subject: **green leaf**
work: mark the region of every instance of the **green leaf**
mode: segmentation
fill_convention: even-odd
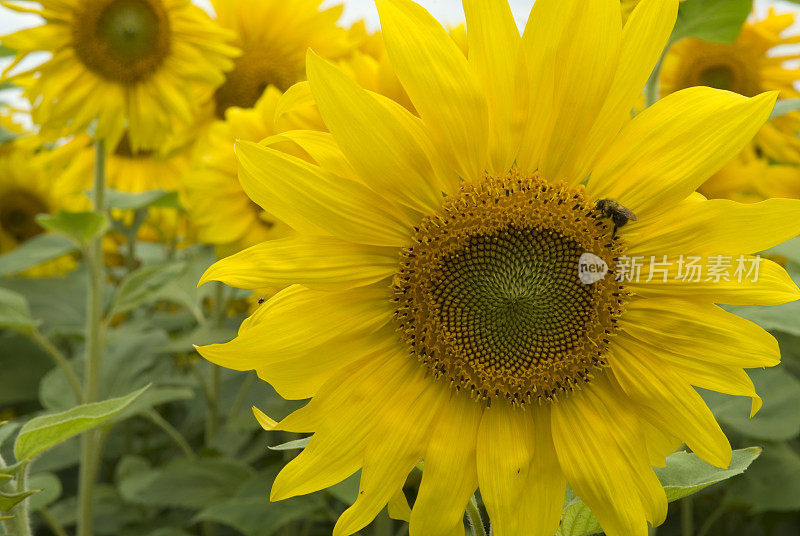
[[[773,306],[751,305],[725,305],[724,309],[755,323],[767,330],[781,332],[796,336],[800,336],[800,301],[795,301],[787,303]]]
[[[47,506],[55,502],[61,496],[62,490],[61,480],[54,474],[48,472],[36,473],[30,477],[28,487],[32,489],[38,489],[42,491],[31,497],[29,505],[30,510],[34,511]]]
[[[287,442],[279,445],[267,447],[271,450],[281,451],[282,450],[288,450],[303,449],[307,446],[311,439],[311,436],[299,439]]]
[[[112,303],[110,316],[126,313],[151,299],[156,299],[159,291],[175,279],[181,273],[185,270],[185,264],[180,262],[156,266],[143,267],[133,272],[123,280]]]
[[[132,193],[113,190],[106,191],[106,201],[108,208],[112,209],[131,210],[139,210],[154,206],[164,206],[174,208],[178,208],[177,199],[177,193],[163,190],[156,190],[139,193]]]
[[[26,423],[21,429],[14,446],[14,453],[17,460],[31,459],[48,449],[82,432],[101,425],[116,415],[129,405],[147,389],[149,385],[124,397],[117,398],[89,404],[84,404],[63,412],[34,418]]]
[[[38,492],[40,490],[28,490],[21,492],[8,492],[0,491],[0,511],[8,512],[10,510],[16,505],[28,497]]]
[[[10,328],[23,330],[33,328],[37,325],[31,316],[29,307],[27,301],[23,295],[6,289],[0,288],[0,328]]]
[[[731,43],[736,40],[747,17],[752,9],[752,0],[687,0],[681,3],[676,24],[671,37],[671,42],[676,42],[687,37],[696,37],[713,43]]]
[[[741,434],[751,438],[773,441],[781,441],[800,436],[800,411],[798,411],[798,400],[800,400],[800,381],[784,370],[782,365],[768,369],[748,371],[758,392],[764,395],[764,406],[754,418],[749,419],[750,403],[749,398],[735,397],[708,391],[701,391],[702,395],[720,422],[727,427]]]
[[[235,460],[211,458],[202,458],[197,460],[177,459],[170,461],[167,465],[130,474],[120,480],[118,488],[123,498],[130,503],[161,508],[170,507],[199,509],[207,507],[230,498],[235,492],[253,473],[249,467]]]
[[[94,239],[103,234],[109,228],[109,222],[105,216],[92,212],[69,212],[61,210],[54,215],[41,215],[37,216],[36,220],[42,227],[66,236],[79,245],[85,246]]]
[[[76,251],[76,245],[66,237],[55,234],[41,234],[25,242],[20,246],[12,251],[0,256],[0,276],[4,276],[16,274],[27,269]]]
[[[751,447],[734,451],[731,463],[728,469],[720,469],[704,462],[693,453],[685,452],[678,452],[669,456],[666,467],[654,469],[665,490],[667,497],[670,502],[693,494],[709,486],[745,472],[752,463],[762,452],[761,447]]]
[[[266,493],[258,497],[236,498],[225,500],[203,510],[192,520],[196,522],[209,521],[229,526],[248,536],[271,536],[287,524],[295,520],[314,521],[320,521],[325,519],[324,506],[319,500],[313,499],[298,498],[281,501],[280,505],[268,502]]]
[[[0,57],[4,57],[11,56],[16,54],[16,51],[13,49],[4,45],[0,44]]]
[[[39,383],[54,367],[52,359],[40,346],[25,334],[12,331],[0,331],[0,376],[0,407],[25,403],[35,402],[37,398],[37,390]],[[2,437],[6,427],[0,430],[0,437]]]
[[[787,114],[791,112],[800,110],[800,99],[784,99],[776,102],[775,106],[771,115],[769,119],[771,121],[776,118]]]
[[[654,468],[664,488],[669,502],[688,496],[714,484],[743,473],[762,451],[758,446],[734,451],[731,464],[728,469],[719,469],[700,460],[695,454],[686,452],[677,452],[667,457],[665,468]],[[602,529],[588,507],[574,495],[569,494],[566,502],[557,536],[586,536],[600,533]]]
[[[766,444],[763,454],[757,463],[739,479],[732,482],[728,489],[726,501],[734,503],[743,503],[752,507],[753,513],[768,511],[793,511],[800,510],[800,456],[788,443]]]
[[[19,427],[19,423],[6,421],[3,421],[0,425],[0,447],[2,447],[6,440],[14,434]]]

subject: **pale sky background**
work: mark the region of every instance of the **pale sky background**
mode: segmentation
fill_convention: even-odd
[[[341,22],[345,25],[361,19],[366,20],[371,29],[378,29],[379,22],[374,0],[325,0],[324,5],[332,5],[340,3],[345,4],[345,12]],[[464,21],[462,5],[460,0],[415,0],[445,25],[457,24]],[[16,13],[0,6],[0,36],[19,29],[36,25],[39,19],[34,15]],[[514,13],[519,26],[523,28],[533,4],[535,0],[508,0]],[[781,9],[798,9],[797,4],[792,4],[784,0],[755,0],[756,11],[760,13],[765,12],[768,7],[773,5]],[[10,99],[15,106],[24,106],[24,101],[19,98],[17,90],[5,91],[3,95],[5,101]],[[209,0],[194,0],[196,4],[205,7],[209,7]],[[8,60],[0,60],[0,69],[6,65]]]

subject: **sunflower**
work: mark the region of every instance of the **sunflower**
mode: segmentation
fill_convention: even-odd
[[[795,23],[795,13],[778,14],[771,7],[765,19],[748,21],[744,26],[738,38],[731,44],[710,43],[697,38],[684,39],[675,44],[666,56],[660,78],[662,95],[667,95],[685,88],[696,86],[707,86],[732,91],[747,96],[753,96],[765,91],[780,91],[780,99],[799,98],[800,94],[794,86],[794,82],[800,78],[800,67],[790,66],[786,63],[800,58],[800,52],[777,48],[798,42],[798,35],[784,35]],[[771,121],[762,128],[753,141],[758,150],[773,160],[786,163],[800,164],[800,112],[790,112]]]
[[[158,190],[170,192],[178,192],[184,175],[189,172],[191,159],[188,146],[171,139],[166,145],[174,148],[167,154],[163,155],[146,150],[132,150],[129,136],[124,135],[114,150],[106,158],[106,182],[109,189],[130,193],[140,193]],[[149,209],[147,218],[139,231],[138,238],[143,241],[182,244],[191,236],[192,231],[186,214],[177,208],[165,207],[153,207]],[[93,146],[88,143],[86,137],[74,141],[84,148],[77,154],[65,173],[67,180],[74,183],[82,182],[85,190],[90,189],[95,155]],[[112,210],[112,216],[129,224],[133,222],[134,215],[131,211]]]
[[[236,44],[243,52],[235,61],[235,68],[227,74],[223,85],[215,91],[214,104],[217,118],[223,119],[229,107],[252,108],[268,86],[273,86],[284,92],[297,81],[305,79],[305,52],[310,47],[327,58],[341,57],[352,51],[357,43],[352,42],[349,32],[335,24],[342,14],[343,5],[320,9],[321,0],[211,0],[220,24],[236,34]]]
[[[233,370],[254,370],[286,399],[312,399],[278,423],[256,410],[264,428],[314,434],[306,448],[283,469],[272,486],[272,501],[329,487],[360,470],[359,498],[339,518],[333,535],[351,535],[366,526],[385,505],[410,519],[410,535],[463,535],[463,510],[478,487],[497,536],[551,536],[557,531],[567,483],[590,507],[609,536],[643,536],[666,518],[667,498],[652,469],[683,442],[715,467],[729,466],[731,445],[693,386],[752,398],[754,413],[761,403],[744,369],[774,365],[780,360],[777,342],[761,328],[717,307],[716,303],[776,304],[800,299],[800,292],[781,267],[764,259],[758,278],[695,282],[677,278],[674,264],[663,281],[608,276],[586,285],[579,279],[579,259],[588,253],[619,274],[625,257],[659,255],[742,255],[742,259],[795,235],[800,229],[800,200],[772,200],[752,206],[702,198],[694,190],[745,146],[769,116],[777,96],[773,92],[750,98],[708,87],[677,91],[631,119],[629,114],[670,36],[678,0],[641,0],[623,29],[618,0],[536,0],[523,37],[506,2],[465,1],[469,46],[468,60],[440,24],[411,0],[377,0],[390,62],[420,115],[361,88],[335,66],[311,53],[307,59],[310,88],[330,133],[306,144],[321,156],[315,163],[246,140],[236,144],[242,186],[254,202],[298,231],[288,238],[264,242],[214,264],[201,279],[243,288],[282,288],[246,320],[234,341],[198,348],[206,359]],[[598,200],[615,200],[638,217],[622,227],[597,209]],[[400,488],[421,459],[425,462],[419,491],[410,511]]]
[[[51,53],[51,58],[27,70],[16,73],[9,78],[27,79],[26,94],[33,106],[33,119],[47,135],[57,136],[84,131],[96,120],[95,135],[115,148],[126,130],[133,150],[151,149],[160,146],[171,132],[193,121],[197,102],[205,100],[224,81],[223,72],[232,68],[236,49],[226,44],[232,36],[214,24],[207,14],[187,0],[39,0],[38,2],[2,3],[8,8],[41,16],[45,24],[4,36],[2,43],[17,52],[16,60],[3,72],[5,77],[29,54],[42,51]]]
[[[191,172],[184,176],[180,190],[182,204],[187,208],[199,241],[220,246],[222,254],[231,254],[270,238],[280,238],[292,231],[286,225],[265,212],[244,193],[237,177],[237,164],[232,144],[237,139],[257,141],[302,127],[307,129],[317,125],[320,130],[325,127],[314,111],[304,115],[293,113],[276,118],[276,107],[283,94],[271,85],[251,109],[234,107],[227,110],[225,121],[215,121],[194,148]]]
[[[757,154],[755,148],[748,148],[739,155],[700,187],[698,191],[710,198],[730,199],[742,202],[759,202],[771,198],[787,198],[800,199],[800,166],[787,164],[773,163],[766,158]]]
[[[81,185],[62,178],[64,160],[71,157],[72,149],[64,147],[40,153],[41,140],[31,137],[0,145],[0,254],[8,253],[29,240],[46,232],[36,219],[39,214],[56,214],[59,210],[78,211],[88,208],[88,201],[83,198]],[[72,256],[65,256],[29,269],[20,275],[30,277],[50,277],[64,273],[76,267]]]

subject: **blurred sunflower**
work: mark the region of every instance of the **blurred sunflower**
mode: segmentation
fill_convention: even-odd
[[[728,44],[711,43],[695,38],[684,39],[675,44],[665,58],[660,80],[662,95],[667,95],[685,88],[696,86],[707,86],[731,91],[747,96],[753,96],[765,91],[779,91],[781,99],[798,98],[800,94],[794,86],[794,82],[800,78],[800,67],[787,67],[787,61],[800,59],[800,51],[788,49],[782,50],[776,47],[800,43],[800,35],[784,35],[795,24],[795,13],[778,14],[771,8],[764,19],[746,22],[735,42]],[[800,164],[800,112],[790,112],[771,121],[762,128],[755,138],[754,143],[758,150],[773,160],[786,163]]]
[[[47,135],[59,136],[84,131],[96,120],[95,137],[107,141],[109,147],[116,147],[127,128],[130,146],[136,151],[159,147],[174,129],[193,121],[196,103],[205,100],[224,80],[223,72],[232,68],[236,49],[224,43],[231,41],[229,33],[215,25],[207,14],[187,0],[40,0],[35,3],[27,1],[3,2],[3,6],[17,11],[37,14],[45,20],[45,24],[1,37],[3,44],[17,51],[16,59],[3,73],[6,79],[17,79],[26,87],[26,95],[33,105],[33,119]],[[20,62],[30,54],[41,51],[49,52],[51,57],[38,65],[9,75]]]
[[[377,0],[391,63],[420,116],[357,85],[348,75],[312,53],[308,59],[309,85],[330,134],[306,133],[305,150],[321,155],[314,163],[253,142],[236,143],[242,186],[254,202],[298,231],[288,238],[264,242],[212,265],[200,282],[216,280],[241,288],[283,288],[243,323],[236,340],[197,349],[207,360],[235,370],[255,370],[285,398],[312,400],[279,423],[256,411],[264,428],[314,434],[309,444],[276,478],[270,498],[277,500],[326,488],[361,470],[359,497],[335,524],[334,536],[351,535],[367,525],[387,503],[410,516],[410,535],[463,535],[463,509],[478,487],[497,536],[551,536],[557,531],[567,483],[590,507],[609,536],[643,536],[666,516],[668,500],[652,469],[683,442],[709,463],[726,468],[731,460],[731,446],[693,386],[753,398],[754,413],[761,404],[744,368],[776,365],[780,358],[776,341],[761,328],[717,307],[715,303],[777,304],[798,299],[800,292],[781,267],[764,260],[758,280],[690,283],[679,279],[621,282],[608,277],[588,286],[581,283],[576,269],[583,251],[603,258],[613,271],[622,255],[751,254],[786,240],[800,231],[800,200],[771,200],[754,206],[704,199],[693,190],[743,148],[771,114],[775,93],[749,98],[710,88],[694,88],[672,94],[631,119],[629,114],[668,39],[676,17],[678,0],[641,0],[623,30],[618,0],[537,0],[522,38],[507,3],[465,0],[469,59],[428,12],[409,0]],[[638,221],[618,229],[594,207],[600,199],[615,199],[638,215]],[[420,490],[410,511],[400,490],[418,461],[425,460]]]
[[[46,232],[35,219],[41,214],[56,214],[59,210],[78,211],[88,209],[88,200],[84,199],[82,185],[63,178],[64,159],[70,157],[64,152],[73,153],[69,148],[61,148],[46,152],[38,152],[42,142],[33,138],[26,138],[0,145],[0,254],[8,253],[29,240]],[[74,268],[76,264],[72,256],[63,256],[27,270],[20,275],[28,277],[50,277],[64,273]]]
[[[271,85],[252,108],[230,107],[226,112],[226,120],[213,122],[204,137],[196,144],[191,172],[184,176],[180,190],[182,203],[188,211],[199,241],[219,246],[221,256],[229,255],[264,240],[285,236],[290,230],[287,226],[264,212],[262,208],[248,198],[242,189],[237,176],[237,164],[233,148],[234,140],[260,141],[271,136],[300,127],[309,128],[314,121],[322,127],[321,120],[303,121],[292,116],[275,119],[276,107],[283,93]]]
[[[217,90],[214,96],[214,104],[217,118],[223,119],[229,107],[252,108],[268,87],[273,86],[284,92],[297,81],[305,79],[305,52],[310,47],[328,59],[340,57],[352,51],[355,45],[347,31],[336,24],[342,13],[343,5],[320,9],[321,0],[212,0],[218,22],[235,33],[236,37],[235,43],[243,52],[236,60],[234,69],[226,74],[225,82]]]
[[[772,163],[769,159],[758,155],[756,149],[751,147],[744,151],[700,187],[698,191],[710,198],[719,198],[730,199],[741,202],[758,202],[771,198],[789,198],[800,199],[800,167],[789,164]]]
[[[173,141],[167,144],[173,148],[168,154],[162,155],[152,151],[132,149],[129,136],[124,135],[113,152],[109,154],[106,160],[106,184],[109,189],[130,193],[140,193],[157,190],[163,190],[169,192],[179,192],[183,176],[190,170],[190,151],[186,143],[181,144]],[[148,212],[147,218],[138,234],[139,240],[169,244],[185,244],[193,232],[186,214],[177,208],[167,207],[151,207]],[[75,157],[65,173],[66,179],[71,182],[83,182],[85,191],[90,188],[95,156],[93,147],[84,139],[75,141],[83,144],[84,148]],[[128,224],[133,223],[133,212],[114,209],[111,216]]]

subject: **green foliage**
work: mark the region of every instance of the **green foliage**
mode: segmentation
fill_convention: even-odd
[[[144,387],[123,397],[77,406],[64,412],[37,417],[27,422],[19,432],[14,445],[14,454],[17,460],[32,459],[46,450],[80,433],[101,425],[116,415],[129,405],[148,388]]]
[[[681,3],[677,21],[671,39],[672,43],[690,37],[696,37],[710,42],[727,43],[733,42],[738,36],[744,23],[752,8],[752,0],[687,0]]]
[[[123,314],[141,305],[149,300],[153,300],[159,297],[159,293],[181,273],[186,269],[185,265],[181,263],[170,263],[162,265],[144,267],[128,275],[121,283],[111,305],[110,315]]]
[[[152,207],[162,207],[179,208],[177,196],[176,192],[168,192],[164,190],[157,190],[139,193],[132,193],[115,190],[108,190],[106,193],[106,201],[107,207],[111,209],[130,210],[140,210]]]
[[[101,215],[90,212],[69,212],[61,210],[54,215],[40,215],[35,219],[41,226],[54,232],[59,233],[74,241],[77,246],[86,246],[90,241],[104,233],[108,228],[109,224],[107,219]]]
[[[761,453],[761,448],[754,447],[735,451],[729,469],[719,469],[704,462],[695,455],[687,452],[677,452],[669,456],[665,468],[656,468],[656,472],[670,502],[696,493],[707,487],[743,473]],[[562,521],[557,536],[585,536],[599,533],[602,529],[587,506],[580,501],[574,494],[570,494],[562,514]]]
[[[29,240],[11,252],[0,255],[0,276],[6,276],[16,274],[43,263],[77,251],[75,243],[66,237],[55,234],[42,234]]]
[[[770,121],[776,118],[787,114],[791,112],[800,110],[800,99],[786,99],[777,101],[773,111],[770,117]]]
[[[31,316],[28,304],[24,296],[15,292],[0,288],[0,328],[27,329],[35,327],[36,323]]]

